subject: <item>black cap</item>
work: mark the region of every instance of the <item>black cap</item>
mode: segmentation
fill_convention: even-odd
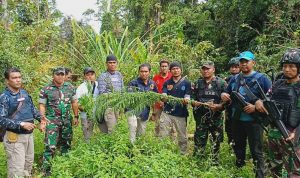
[[[175,61],[171,63],[170,64],[169,70],[170,68],[170,70],[174,67],[180,67],[178,68],[182,69],[182,67],[180,63],[176,61]]]
[[[106,62],[113,61],[117,61],[116,55],[115,57],[112,53],[111,55],[108,55],[106,59]]]
[[[95,74],[95,71],[90,67],[86,67],[84,70],[84,75],[90,72],[94,72]]]
[[[53,74],[62,74],[60,73],[65,74],[65,68],[63,67],[58,67],[53,69]]]

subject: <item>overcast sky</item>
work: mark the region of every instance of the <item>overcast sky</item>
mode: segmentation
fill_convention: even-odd
[[[97,0],[56,0],[58,10],[59,9],[65,15],[71,16],[75,18],[75,19],[79,21],[80,20],[83,18],[82,13],[88,9],[94,9],[96,13],[97,11],[97,6],[96,4]],[[100,24],[100,22],[95,20],[90,20],[89,25],[90,25],[94,28],[96,32],[99,32]]]

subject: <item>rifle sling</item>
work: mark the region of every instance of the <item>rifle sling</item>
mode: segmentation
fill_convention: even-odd
[[[185,77],[180,78],[178,82],[174,84],[174,85],[171,91],[172,91],[177,87],[184,81],[187,76],[183,76]]]

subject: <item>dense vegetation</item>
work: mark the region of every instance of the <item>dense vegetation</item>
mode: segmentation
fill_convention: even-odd
[[[124,74],[126,83],[137,75],[137,67],[140,63],[147,62],[153,66],[153,72],[157,72],[158,62],[161,58],[181,61],[184,66],[184,71],[192,81],[198,77],[198,65],[200,61],[208,59],[215,61],[218,75],[226,75],[226,65],[229,59],[244,50],[251,50],[257,55],[257,70],[264,71],[272,67],[277,68],[278,61],[283,52],[290,47],[299,47],[300,41],[300,0],[209,0],[205,1],[189,0],[98,0],[99,13],[88,10],[84,13],[87,17],[93,15],[99,18],[102,27],[96,32],[87,24],[88,18],[78,23],[69,17],[65,17],[56,9],[55,0],[42,0],[38,1],[22,0],[18,1],[8,0],[1,0],[0,45],[0,72],[9,66],[18,66],[23,72],[24,86],[32,95],[37,100],[39,90],[45,83],[49,81],[51,68],[62,65],[69,67],[77,74],[81,75],[83,68],[91,66],[98,70],[97,75],[105,69],[104,62],[106,55],[113,53],[119,58],[119,70]],[[64,169],[70,171],[53,173],[64,177],[76,174],[84,176],[99,175],[107,168],[104,164],[110,164],[115,172],[106,172],[106,176],[118,176],[122,174],[129,177],[133,175],[139,177],[142,171],[152,176],[185,175],[194,176],[215,177],[221,174],[225,177],[234,176],[236,171],[233,167],[233,159],[229,154],[225,144],[222,148],[222,165],[218,167],[210,167],[209,162],[199,162],[190,156],[186,157],[180,156],[171,142],[161,142],[150,134],[139,140],[137,145],[132,147],[127,140],[126,127],[121,124],[119,130],[111,138],[103,135],[97,135],[88,146],[77,140],[74,146],[75,150],[66,158],[58,157],[53,170]],[[60,164],[69,161],[77,164],[76,155],[92,155],[91,159],[87,156],[83,159],[87,164],[76,170],[71,166]],[[5,169],[4,154],[1,150],[0,176]],[[42,135],[37,133],[36,142],[38,146],[42,141]],[[239,176],[248,177],[251,172],[248,166],[246,174],[238,173]],[[41,154],[42,147],[36,147],[37,160]],[[0,90],[4,88],[4,80],[1,74]],[[165,171],[165,175],[160,175],[160,169]],[[85,168],[89,165],[96,166],[91,168]],[[190,126],[190,133],[194,128]],[[96,162],[103,161],[103,165]]]

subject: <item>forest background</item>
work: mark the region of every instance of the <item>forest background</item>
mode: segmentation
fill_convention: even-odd
[[[286,49],[293,47],[299,47],[300,41],[300,0],[209,0],[205,1],[183,0],[97,0],[98,11],[88,9],[84,12],[85,18],[79,22],[65,16],[57,9],[55,0],[0,0],[1,4],[0,41],[0,72],[11,66],[18,66],[22,71],[24,86],[32,95],[35,101],[37,101],[39,91],[51,78],[51,68],[58,66],[70,67],[76,75],[81,76],[84,68],[90,66],[96,69],[98,75],[105,70],[105,57],[111,53],[115,54],[119,60],[119,69],[124,76],[126,83],[137,76],[137,69],[139,64],[146,62],[151,64],[154,72],[158,71],[158,63],[160,59],[165,58],[182,62],[185,74],[192,81],[199,77],[199,63],[204,60],[213,60],[217,67],[217,74],[221,76],[227,76],[227,64],[230,58],[237,56],[241,51],[250,50],[255,53],[257,61],[256,70],[264,72],[272,68],[279,72],[278,61]],[[87,23],[93,17],[97,17],[102,28],[95,32]],[[5,86],[3,75],[0,75],[0,89],[3,90]],[[225,175],[231,175],[229,167],[223,168]],[[5,162],[0,169],[5,173]],[[218,175],[218,170],[211,175]],[[190,160],[186,161],[196,163]]]

